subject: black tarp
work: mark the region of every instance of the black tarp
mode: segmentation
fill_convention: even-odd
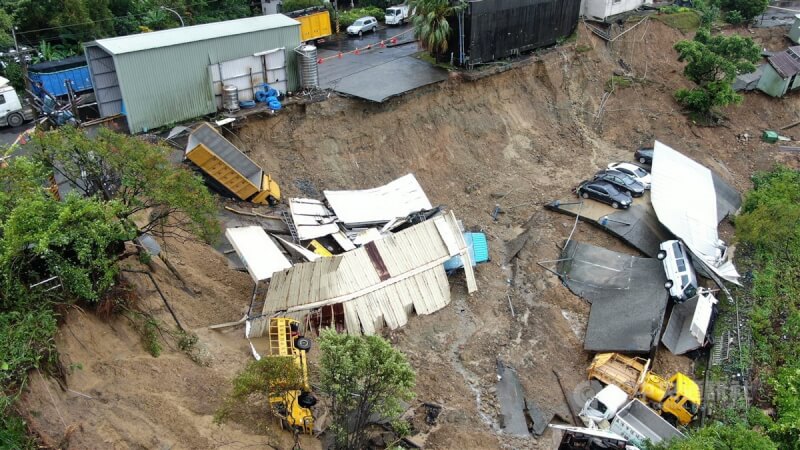
[[[517,55],[524,52],[554,44],[561,38],[571,35],[577,26],[581,0],[480,0],[469,2],[463,18],[463,35],[465,64],[471,65],[488,62]],[[458,17],[452,17],[451,24],[452,32],[449,39],[449,48],[454,54],[454,61],[459,63],[460,39]]]
[[[28,71],[40,73],[48,73],[62,71],[78,67],[87,66],[86,58],[82,55],[70,57],[56,61],[47,61],[29,66]]]

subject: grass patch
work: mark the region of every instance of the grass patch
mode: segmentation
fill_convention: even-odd
[[[700,16],[694,11],[682,11],[670,14],[657,14],[652,16],[653,19],[661,22],[670,27],[678,30],[685,34],[696,31],[700,25]]]
[[[435,57],[426,51],[421,51],[412,56],[420,60],[427,62],[433,66],[441,68],[447,70],[455,70],[456,68],[448,62],[437,62]]]
[[[604,89],[607,92],[612,92],[618,89],[623,89],[632,86],[636,81],[631,77],[613,75],[610,79],[606,81]]]
[[[578,53],[585,53],[591,51],[593,48],[591,46],[583,44],[579,44],[575,46],[575,52]]]

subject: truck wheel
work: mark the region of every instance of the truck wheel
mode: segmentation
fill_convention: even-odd
[[[316,405],[317,401],[316,397],[312,393],[304,392],[299,395],[298,399],[298,403],[301,407],[308,408]]]
[[[668,280],[664,283],[664,287],[668,290],[671,289],[673,285],[673,281],[672,280]]]
[[[24,118],[21,114],[17,113],[13,113],[8,115],[7,120],[9,126],[13,127],[17,127],[23,124],[24,122]]]
[[[660,260],[664,260],[666,257],[666,252],[662,250],[660,250],[657,254],[657,259]]]
[[[678,421],[677,417],[674,415],[670,413],[664,413],[662,417],[671,425],[674,427],[677,427]]]
[[[294,345],[297,349],[305,351],[309,351],[311,348],[311,343],[310,339],[300,336],[294,341]]]

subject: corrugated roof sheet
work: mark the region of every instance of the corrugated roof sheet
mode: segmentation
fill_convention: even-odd
[[[112,55],[116,55],[155,48],[173,46],[193,42],[278,28],[294,26],[299,27],[299,22],[281,14],[267,15],[171,29],[98,40],[94,42]]]
[[[329,235],[339,231],[339,227],[336,222],[336,217],[321,201],[307,198],[290,198],[289,203],[292,219],[297,230],[297,233],[300,240],[307,240]]]
[[[269,315],[280,310],[289,313],[310,310],[338,303],[344,304],[347,331],[354,334],[372,334],[385,324],[393,329],[406,324],[408,313],[429,314],[446,306],[450,300],[450,290],[442,263],[458,253],[467,260],[466,269],[468,292],[474,292],[477,287],[467,247],[454,215],[450,212],[406,229],[400,232],[341,255],[296,265],[291,269],[273,274],[262,314]]]
[[[778,73],[782,78],[788,78],[797,74],[800,73],[800,46],[794,46],[783,52],[777,53],[769,57],[768,60],[770,64]]]

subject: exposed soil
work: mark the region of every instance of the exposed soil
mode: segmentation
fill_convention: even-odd
[[[543,409],[569,418],[569,412],[552,370],[556,370],[569,390],[584,382],[590,355],[582,350],[582,336],[590,308],[536,262],[558,259],[559,245],[571,232],[574,219],[542,210],[544,201],[569,198],[571,187],[611,161],[629,159],[637,146],[659,139],[713,169],[740,190],[747,189],[751,172],[768,168],[778,161],[798,167],[798,154],[782,153],[757,139],[762,130],[797,122],[798,96],[776,99],[750,92],[740,106],[727,109],[725,126],[708,128],[691,123],[671,97],[676,88],[687,85],[672,46],[682,33],[650,20],[609,45],[579,27],[577,42],[547,52],[516,68],[475,81],[454,78],[377,106],[335,96],[322,103],[291,107],[275,117],[250,120],[239,134],[251,156],[280,181],[285,197],[308,196],[313,190],[371,188],[410,172],[415,173],[432,202],[452,208],[467,228],[484,230],[490,238],[492,262],[477,268],[479,290],[469,297],[462,279],[452,278],[452,305],[434,314],[411,318],[408,325],[385,335],[408,356],[418,374],[414,424],[427,448],[553,448],[550,432],[538,439],[511,438],[501,432],[494,392],[497,359],[516,367],[527,396]],[[36,428],[52,441],[73,448],[243,448],[247,446],[292,447],[292,435],[279,431],[256,404],[223,426],[212,425],[212,417],[228,387],[229,380],[251,358],[241,328],[220,332],[205,327],[242,318],[252,288],[248,275],[228,270],[224,257],[205,245],[173,242],[170,249],[173,262],[200,293],[188,295],[164,267],[155,275],[185,327],[198,334],[206,365],[198,365],[178,349],[166,348],[160,358],[149,357],[127,319],[101,320],[88,312],[70,311],[57,341],[65,367],[72,367],[67,377],[68,392],[36,375],[23,402]],[[138,286],[141,308],[154,312],[165,324],[173,321],[144,275],[129,274],[130,282]],[[581,222],[573,238],[621,251],[636,251]],[[661,351],[654,366],[658,372],[690,371],[691,360]],[[504,267],[504,242],[525,231],[530,237],[515,261]],[[757,30],[753,36],[771,50],[784,47],[783,30]],[[615,70],[635,76],[635,83],[603,96]],[[433,427],[420,418],[422,401],[442,405],[444,410]],[[302,449],[319,447],[317,440],[302,439]],[[490,214],[497,204],[504,211],[495,223]],[[783,132],[800,134],[800,127]]]

